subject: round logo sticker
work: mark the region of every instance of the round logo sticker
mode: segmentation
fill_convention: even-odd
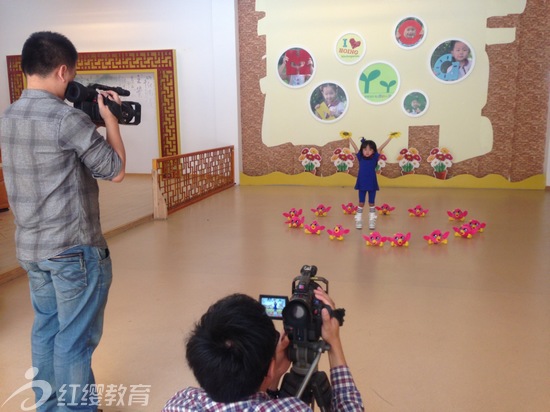
[[[389,63],[385,62],[374,62],[365,67],[360,74],[357,84],[359,93],[363,99],[372,104],[383,104],[388,102],[394,98],[400,86],[400,81],[399,74],[395,67]]]
[[[336,56],[339,61],[344,64],[354,64],[361,60],[365,54],[366,48],[365,42],[363,38],[356,33],[347,33],[339,38],[336,44],[335,50]]]

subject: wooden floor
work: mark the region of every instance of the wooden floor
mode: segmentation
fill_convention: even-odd
[[[345,323],[341,331],[347,358],[368,411],[481,411],[550,412],[550,191],[540,191],[382,188],[377,197],[377,204],[387,203],[397,208],[391,215],[379,217],[377,229],[384,235],[411,232],[410,247],[367,247],[361,236],[369,231],[353,229],[353,217],[342,214],[340,204],[356,201],[356,192],[350,187],[237,186],[186,208],[163,221],[148,221],[109,238],[114,267],[114,280],[107,307],[104,335],[93,361],[97,382],[129,388],[133,385],[146,385],[150,390],[146,405],[131,403],[128,392],[116,406],[105,406],[104,411],[158,411],[176,390],[195,383],[184,362],[183,344],[187,331],[213,301],[235,290],[256,296],[261,293],[289,295],[292,280],[303,264],[314,264],[330,283],[330,293],[338,305],[346,309]],[[30,365],[29,335],[33,317],[25,276],[0,285],[0,404],[27,382],[25,372]],[[308,224],[315,218],[310,210],[321,203],[332,206],[329,216],[317,219],[329,229],[340,223],[352,230],[344,241],[330,240],[326,233],[316,236],[286,227],[282,213],[292,208],[303,208]],[[487,223],[487,229],[468,240],[451,236],[447,245],[428,245],[422,237],[435,229],[453,231],[446,212],[455,208],[468,209],[468,217]],[[2,410],[15,411],[31,392],[27,390],[11,398]],[[430,210],[425,218],[409,217],[407,209],[419,204]],[[120,218],[128,215],[122,207],[114,206]],[[326,354],[319,368],[328,370]],[[109,197],[122,198],[124,193],[110,192]]]

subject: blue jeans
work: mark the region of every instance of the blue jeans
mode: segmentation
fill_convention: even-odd
[[[76,246],[55,257],[35,263],[20,262],[21,266],[28,272],[32,303],[35,315],[31,338],[33,366],[38,370],[33,386],[37,402],[37,411],[97,411],[97,399],[90,399],[89,390],[95,382],[91,366],[91,357],[102,336],[104,312],[112,279],[112,266],[108,249],[86,246]],[[42,385],[37,381],[48,382],[52,390],[49,397],[43,399]]]

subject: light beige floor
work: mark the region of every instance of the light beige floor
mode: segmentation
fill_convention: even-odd
[[[231,292],[289,294],[292,280],[304,263],[318,265],[320,275],[330,280],[330,293],[338,305],[347,309],[345,323],[341,330],[347,357],[368,411],[517,411],[539,412],[550,411],[550,191],[411,189],[381,189],[376,202],[397,206],[392,215],[378,218],[378,229],[384,234],[411,231],[412,239],[409,248],[367,247],[361,236],[369,231],[353,230],[353,217],[342,215],[340,204],[357,201],[352,188],[282,187],[235,187],[171,215],[167,221],[147,222],[109,239],[114,263],[114,280],[107,309],[104,336],[96,353],[94,366],[98,382],[120,386],[151,385],[148,406],[129,405],[128,392],[119,406],[106,407],[105,411],[157,411],[176,390],[195,383],[184,362],[183,343],[189,328],[213,301]],[[33,320],[25,278],[20,278],[0,286],[0,404],[27,381],[23,375],[30,365],[28,335]],[[352,230],[344,241],[330,241],[325,232],[322,236],[307,235],[301,230],[286,227],[282,213],[293,207],[304,209],[307,223],[314,219],[310,209],[321,203],[333,206],[329,216],[320,219],[328,228],[340,223]],[[469,217],[487,222],[487,229],[471,240],[452,237],[447,245],[429,246],[421,237],[435,229],[453,230],[445,211],[457,208],[469,210]],[[425,218],[408,217],[407,209],[419,204],[430,211]],[[16,411],[22,399],[31,395],[28,390],[8,402],[3,410]],[[320,368],[327,371],[326,354]]]

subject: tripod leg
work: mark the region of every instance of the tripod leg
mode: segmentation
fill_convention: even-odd
[[[310,380],[310,389],[317,404],[322,411],[332,411],[332,389],[328,378],[325,372],[319,371],[314,374]]]
[[[304,378],[302,385],[297,393],[296,397],[301,397],[304,391],[308,385],[312,375],[317,371],[317,367],[321,357],[322,353],[322,349],[320,348],[319,348],[316,355],[311,364],[309,369]]]
[[[290,397],[298,397],[297,394],[300,387],[304,378],[303,376],[299,375],[292,371],[288,372],[290,373],[285,374],[279,391],[279,395],[281,398]],[[310,405],[312,401],[312,395],[310,391],[307,391],[299,398],[307,404]]]

